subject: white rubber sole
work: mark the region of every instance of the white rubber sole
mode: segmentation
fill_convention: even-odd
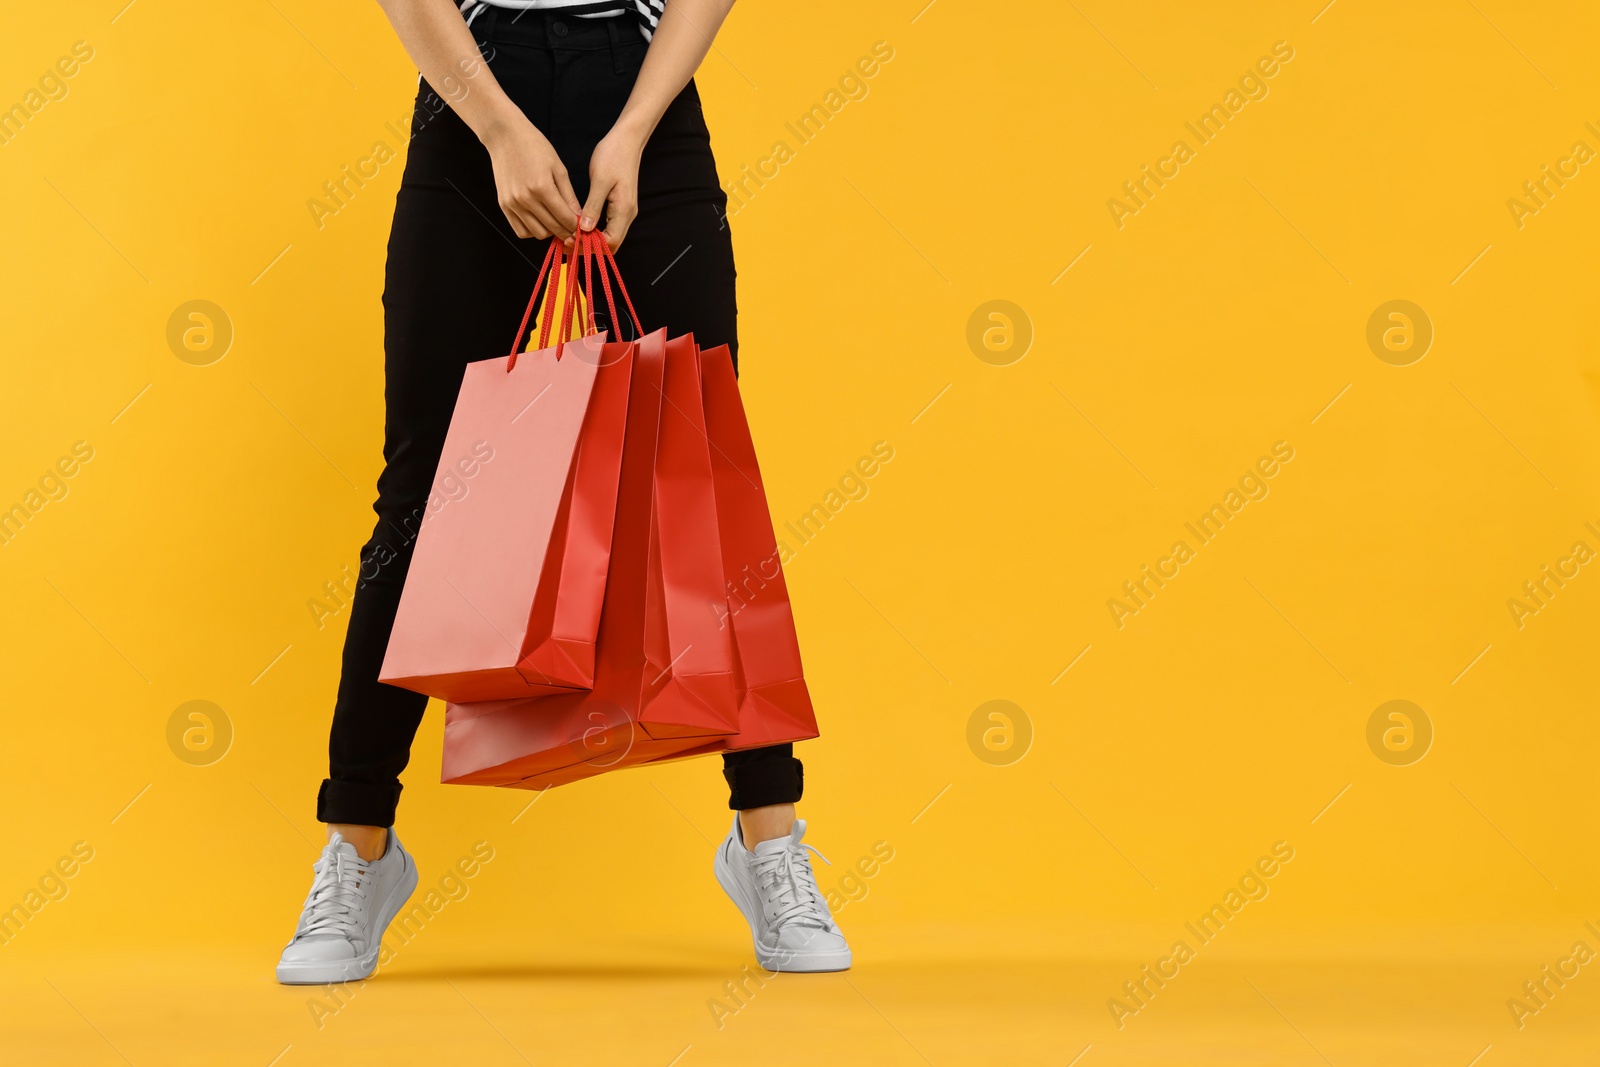
[[[743,915],[751,929],[753,947],[760,966],[770,972],[793,973],[822,973],[849,970],[852,965],[852,954],[848,948],[840,952],[811,952],[784,950],[769,952],[760,944],[758,934],[759,902],[749,895],[725,858],[725,848],[730,847],[726,841],[716,851],[714,859],[714,873],[718,882]]]
[[[378,907],[371,948],[361,957],[346,960],[298,962],[279,962],[275,971],[278,983],[288,985],[321,985],[363,980],[375,973],[383,935],[389,925],[417,888],[419,881],[417,869],[408,853],[406,868],[400,880]]]

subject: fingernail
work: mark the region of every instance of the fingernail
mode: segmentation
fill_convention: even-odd
[[[581,218],[581,226],[585,231],[592,230],[596,221],[586,215]]]

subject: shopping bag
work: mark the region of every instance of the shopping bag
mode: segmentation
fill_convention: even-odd
[[[559,242],[552,242],[509,356],[468,364],[441,456],[437,484],[459,488],[427,508],[378,680],[450,700],[476,700],[583,689],[593,684],[595,645],[609,559],[634,348],[589,331],[574,341],[558,340],[571,335],[580,248],[563,264]],[[548,297],[537,352],[517,352],[546,276],[563,286],[556,344],[546,347],[557,318]]]
[[[637,712],[603,696],[597,691],[510,700],[447,704],[441,780],[448,784],[471,784],[541,789],[599,775],[611,770],[708,750],[709,736],[652,738],[639,725]]]
[[[805,681],[792,609],[750,428],[740,394],[729,349],[725,345],[701,352],[700,362],[706,427],[713,464],[715,499],[728,614],[719,622],[732,630],[735,655],[735,683],[739,701],[738,732],[715,743],[718,749],[745,749],[818,737],[814,710]]]
[[[451,705],[447,712],[446,757],[469,719],[501,714],[493,743],[524,753],[522,760],[489,774],[468,774],[444,780],[544,789],[624,768],[815,738],[819,731],[803,673],[793,616],[753,443],[727,346],[700,352],[706,430],[711,451],[727,607],[719,622],[734,633],[735,686],[739,702],[738,731],[712,738],[656,737],[619,705],[605,700],[548,698],[479,705]],[[486,736],[485,723],[479,723],[479,740]]]
[[[654,505],[646,604],[645,683],[639,725],[650,738],[726,733],[738,726],[738,699],[735,687],[732,635],[725,622],[728,611],[710,441],[708,436],[698,350],[690,334],[667,341],[654,476]]]
[[[727,346],[700,352],[707,432],[714,462],[717,513],[727,586],[728,613],[722,621],[734,631],[735,684],[739,699],[738,732],[687,748],[655,742],[640,731],[600,731],[608,717],[599,713],[585,721],[569,721],[562,736],[569,754],[583,759],[570,767],[537,775],[520,784],[534,789],[563,784],[620,768],[810,739],[820,734],[804,677],[793,616],[754,446]]]
[[[709,740],[705,735],[654,741],[644,731],[638,718],[657,672],[646,673],[645,641],[647,588],[651,554],[654,462],[661,405],[661,377],[667,339],[664,330],[642,337],[637,349],[604,606],[600,621],[593,691],[528,698],[448,703],[446,710],[442,781],[460,784],[518,785],[545,774],[583,766],[598,774],[643,743],[642,753],[659,754],[695,747]]]
[[[660,329],[641,338],[636,350],[592,691],[530,698],[452,702],[447,709],[443,777],[446,782],[513,785],[535,775],[584,764],[601,770],[620,754],[663,755],[701,745],[738,727],[731,633],[719,625],[727,614],[710,460],[693,338],[668,340]],[[613,302],[609,276],[602,266],[601,281],[609,305]]]
[[[656,438],[695,457],[699,452],[673,436],[672,422],[704,434],[717,527],[718,569],[725,595],[707,600],[717,628],[732,637],[732,677],[738,712],[734,732],[697,737],[651,720],[685,704],[682,693],[670,697],[672,687],[651,684],[661,653],[645,667],[645,677],[611,669],[614,651],[631,662],[636,645],[613,644],[615,612],[628,612],[630,632],[641,623],[632,610],[638,598],[622,594],[632,576],[624,557],[637,564],[640,501],[633,497],[644,481],[645,458],[635,446],[645,427],[633,423],[644,406],[637,395],[657,380],[654,352],[640,358],[625,457],[611,573],[599,647],[600,677],[593,693],[450,705],[446,716],[444,781],[543,789],[629,766],[812,738],[819,732],[802,671],[792,612],[753,444],[727,346],[693,354],[695,374],[687,375],[684,347],[668,342],[664,355],[670,373],[659,389],[660,403],[649,408],[665,425]],[[698,406],[682,392],[682,382],[696,378],[700,391]],[[657,507],[651,544],[657,552],[662,518]],[[653,458],[659,484],[662,458]],[[692,556],[691,565],[704,564],[703,556]]]

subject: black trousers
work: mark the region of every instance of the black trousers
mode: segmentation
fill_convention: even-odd
[[[466,361],[506,354],[548,245],[516,238],[499,208],[488,152],[452,109],[424,84],[419,91],[389,244],[384,295],[386,392],[385,467],[378,481],[377,524],[362,553],[329,743],[330,772],[318,795],[318,819],[324,822],[392,826],[410,748],[428,698],[376,681]],[[639,178],[639,213],[616,257],[644,328],[693,333],[704,348],[728,343],[737,362],[735,270],[722,193],[696,88],[692,82],[669,107],[643,153]],[[629,18],[588,19],[492,9],[475,19],[473,29],[497,81],[559,152],[581,203],[587,198],[589,155],[622,111],[648,45]],[[738,810],[800,799],[803,769],[788,744],[723,756],[731,808]]]

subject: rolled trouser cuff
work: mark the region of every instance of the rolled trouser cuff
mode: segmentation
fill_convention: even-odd
[[[730,789],[729,809],[744,810],[799,801],[803,792],[803,763],[791,755],[777,759],[768,759],[724,766],[723,773]]]
[[[402,787],[400,783],[380,784],[324,779],[319,792],[317,806],[317,817],[320,822],[385,827],[392,827]]]

